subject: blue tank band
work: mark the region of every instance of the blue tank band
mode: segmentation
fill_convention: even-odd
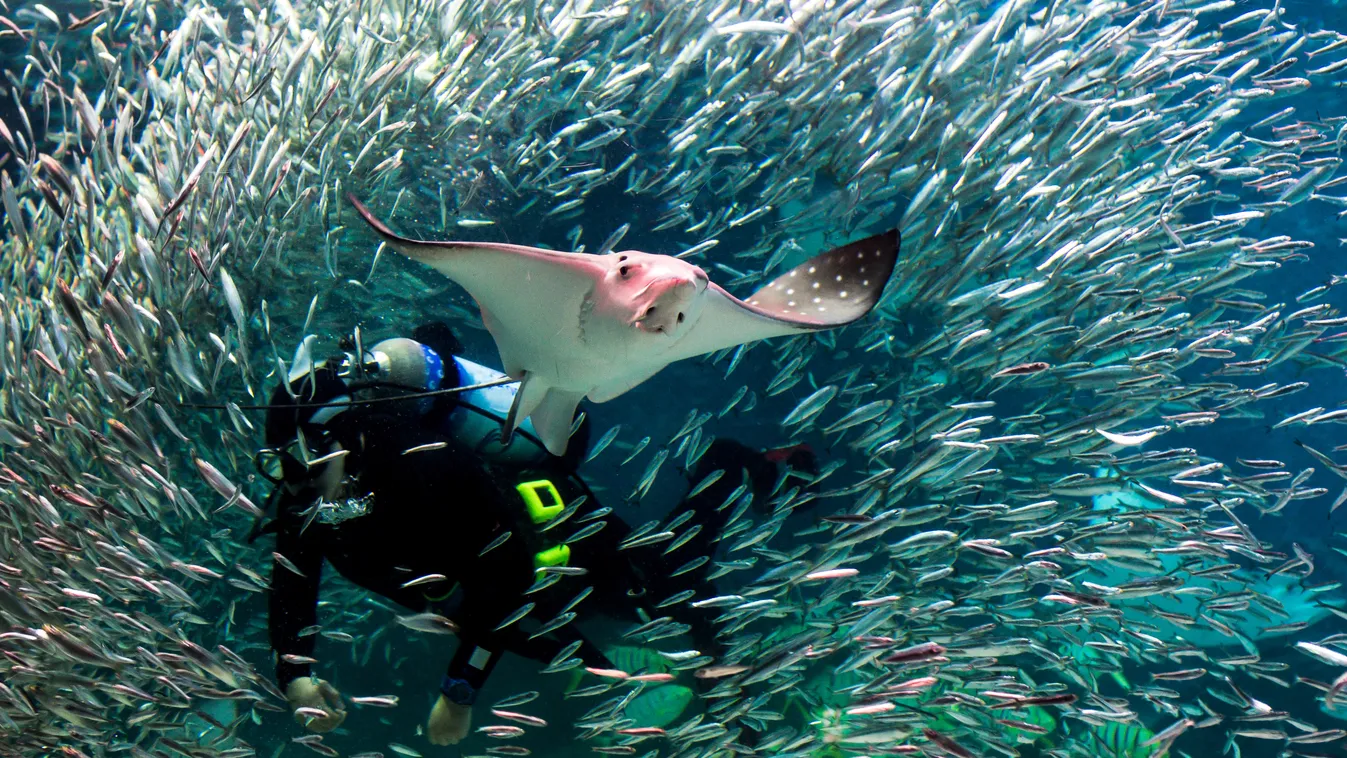
[[[465,679],[453,677],[446,674],[442,677],[440,691],[449,701],[459,705],[468,706],[475,704],[478,691],[472,684]]]
[[[426,389],[431,390],[440,389],[444,376],[444,370],[443,361],[436,351],[424,345],[420,345],[424,357],[426,370]]]

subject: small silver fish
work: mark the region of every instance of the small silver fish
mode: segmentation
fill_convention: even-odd
[[[511,531],[506,531],[496,538],[494,539],[479,552],[478,557],[484,556],[492,550],[502,545],[511,537],[512,533]]]
[[[651,441],[651,437],[647,436],[639,441],[628,456],[618,465],[624,466],[640,454]]]
[[[457,634],[458,626],[451,620],[437,614],[429,613],[422,613],[410,616],[399,616],[396,620],[399,625],[414,631],[439,634]]]
[[[394,707],[398,705],[400,699],[395,695],[383,695],[381,696],[354,696],[348,698],[351,703],[358,705],[365,705],[379,707]]]
[[[415,578],[406,582],[401,585],[402,589],[445,581],[447,578],[444,574],[432,573]]]
[[[512,625],[530,613],[535,607],[535,603],[531,602],[526,604],[510,614],[495,627],[494,631],[499,631]]]

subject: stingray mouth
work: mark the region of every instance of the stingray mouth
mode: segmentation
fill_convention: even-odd
[[[670,334],[686,321],[686,311],[680,308],[665,307],[658,304],[649,306],[633,321],[633,325],[642,331],[654,334]]]
[[[689,309],[699,292],[696,278],[683,276],[667,276],[650,281],[634,298],[635,312],[631,323],[642,331],[653,334],[674,334],[689,318]]]

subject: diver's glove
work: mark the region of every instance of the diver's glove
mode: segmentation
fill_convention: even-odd
[[[339,726],[345,720],[346,712],[340,694],[334,686],[324,680],[304,676],[292,680],[287,687],[286,696],[297,722],[312,732],[321,733],[329,732]]]
[[[442,693],[437,699],[429,715],[426,732],[428,740],[433,744],[440,746],[457,744],[467,736],[471,726],[472,706],[454,703]]]

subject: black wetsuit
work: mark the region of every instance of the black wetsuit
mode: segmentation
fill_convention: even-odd
[[[702,525],[696,536],[665,557],[666,543],[620,551],[617,546],[632,532],[628,525],[611,513],[604,529],[572,545],[570,566],[588,569],[588,574],[568,581],[575,591],[544,590],[525,597],[523,593],[535,583],[534,555],[540,545],[514,485],[543,477],[554,482],[564,502],[570,502],[585,489],[572,475],[575,462],[587,447],[587,429],[571,438],[569,459],[552,458],[545,468],[528,470],[497,468],[444,433],[443,419],[455,402],[451,396],[438,398],[429,410],[406,403],[349,407],[316,428],[301,424],[309,441],[323,434],[346,449],[345,471],[355,479],[352,494],[373,493],[368,514],[331,525],[303,515],[314,504],[314,490],[281,496],[275,523],[276,551],[294,564],[302,576],[277,563],[273,566],[269,608],[269,628],[280,687],[309,672],[309,666],[281,661],[280,655],[313,656],[316,635],[300,636],[300,631],[314,624],[324,558],[349,580],[414,612],[434,610],[458,623],[459,646],[447,674],[479,690],[504,650],[540,661],[551,661],[568,642],[582,641],[578,655],[589,665],[609,665],[596,647],[582,640],[575,622],[532,640],[529,632],[558,615],[581,587],[594,586],[594,592],[573,610],[582,615],[597,613],[637,622],[636,609],[644,606],[652,617],[668,615],[689,626],[694,644],[705,653],[716,653],[712,610],[700,611],[679,603],[676,609],[652,607],[680,590],[697,588],[705,581],[706,567],[671,578],[672,569],[715,550],[715,542],[733,508],[720,507],[748,475],[757,502],[764,501],[777,477],[777,465],[732,440],[716,440],[698,463],[693,482],[720,468],[727,474],[673,512],[691,508],[696,514],[680,531]],[[277,447],[292,439],[298,412],[274,410],[268,424],[268,443]],[[347,392],[332,373],[318,378],[316,389],[302,393],[300,400],[326,402]],[[501,621],[529,601],[538,603],[526,620],[494,632]],[[405,582],[430,574],[444,574],[446,581],[404,589]],[[573,518],[549,535],[561,540],[583,527]],[[404,455],[405,449],[441,442],[442,448]],[[481,556],[482,550],[507,530],[512,537]],[[591,500],[579,509],[581,516],[601,506]],[[273,403],[289,403],[289,394],[278,390]],[[457,583],[459,589],[446,600],[437,599]]]

